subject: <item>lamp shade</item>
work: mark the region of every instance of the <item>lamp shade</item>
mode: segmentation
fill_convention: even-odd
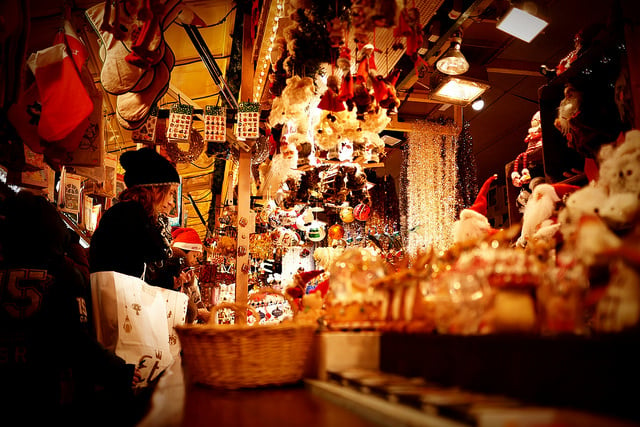
[[[451,75],[458,75],[466,73],[469,69],[469,64],[468,62],[460,50],[460,44],[458,41],[454,41],[449,48],[436,63],[437,69],[444,74]]]

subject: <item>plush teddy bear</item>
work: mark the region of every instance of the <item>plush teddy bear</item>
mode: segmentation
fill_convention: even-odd
[[[581,218],[588,215],[598,215],[601,208],[606,203],[608,196],[607,190],[593,182],[588,185],[577,190],[568,196],[564,206],[560,210],[558,214],[558,221],[561,225],[560,231],[564,241],[569,243],[573,241]]]

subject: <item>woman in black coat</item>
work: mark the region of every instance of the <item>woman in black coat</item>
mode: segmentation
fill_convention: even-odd
[[[90,272],[114,271],[140,278],[151,284],[171,288],[173,283],[163,283],[166,279],[158,277],[171,255],[171,232],[168,220],[168,214],[175,206],[177,189],[181,179],[174,166],[165,158],[151,148],[143,148],[136,151],[128,151],[121,155],[120,162],[125,170],[124,179],[127,189],[120,194],[119,201],[104,213],[92,237],[90,247]]]

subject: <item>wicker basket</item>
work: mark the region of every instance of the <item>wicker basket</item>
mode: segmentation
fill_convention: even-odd
[[[238,313],[250,309],[257,320],[261,318],[252,306],[242,306],[230,303],[221,303],[213,308],[211,312],[210,323],[205,325],[183,325],[175,327],[181,343],[183,366],[187,380],[191,382],[224,389],[248,388],[293,383],[302,379],[305,364],[311,348],[315,326],[299,324],[292,322],[270,325],[222,325],[211,324],[217,317],[217,311],[227,307]],[[283,294],[271,289],[261,292]],[[296,312],[295,304],[291,304],[295,317]]]

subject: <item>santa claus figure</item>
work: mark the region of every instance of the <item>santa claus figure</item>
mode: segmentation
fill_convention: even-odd
[[[492,228],[487,218],[487,194],[492,183],[497,177],[496,173],[485,181],[480,190],[473,205],[461,211],[459,220],[453,224],[453,238],[455,243],[472,242],[478,241],[486,237],[487,235],[495,233],[496,230]]]
[[[557,205],[563,198],[563,197],[580,188],[579,186],[557,183],[559,184],[550,184],[542,183],[535,187],[524,208],[521,234],[517,242],[517,246],[525,247],[530,240],[537,239],[543,239],[547,240],[553,237],[559,229],[560,225],[557,221]]]

